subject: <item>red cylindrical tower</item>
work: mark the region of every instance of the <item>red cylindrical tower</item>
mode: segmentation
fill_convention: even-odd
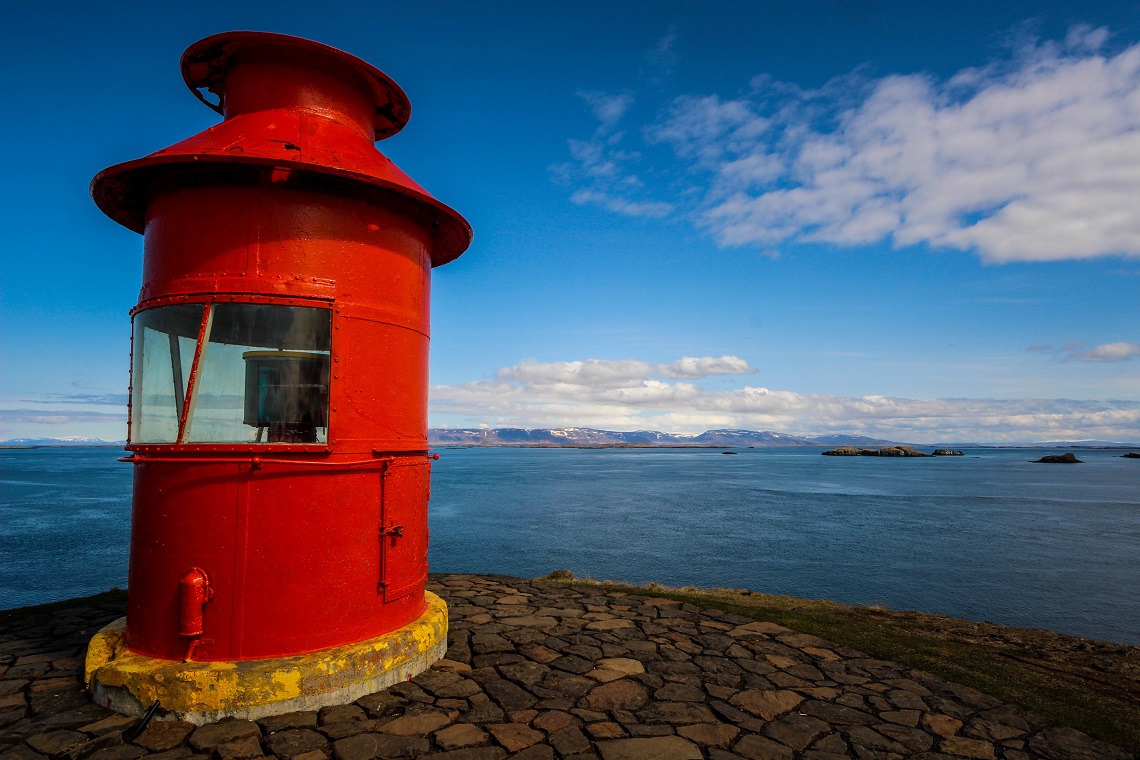
[[[363,641],[408,625],[424,614],[430,461],[426,439],[430,269],[458,257],[470,244],[471,229],[461,216],[434,199],[374,148],[374,142],[401,130],[409,116],[408,98],[385,74],[351,55],[310,41],[268,33],[236,32],[212,36],[191,46],[182,57],[183,78],[195,94],[225,117],[220,124],[171,147],[103,171],[92,182],[92,196],[106,215],[145,236],[142,289],[134,311],[129,444],[135,468],[126,645],[135,654],[167,660],[228,661],[294,656]]]

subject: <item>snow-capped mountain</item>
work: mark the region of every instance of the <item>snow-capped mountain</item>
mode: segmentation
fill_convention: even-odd
[[[429,442],[433,445],[520,445],[543,446],[708,446],[734,447],[757,446],[785,446],[886,445],[896,443],[858,436],[846,436],[832,435],[819,438],[797,436],[780,432],[731,429],[710,430],[699,434],[669,433],[647,430],[625,432],[573,427],[532,429],[514,428],[459,429],[439,428],[429,430]]]
[[[111,441],[95,438],[71,437],[59,438],[42,438],[38,439],[22,438],[0,441],[0,446],[7,446],[11,447],[18,446],[124,446],[126,441]]]

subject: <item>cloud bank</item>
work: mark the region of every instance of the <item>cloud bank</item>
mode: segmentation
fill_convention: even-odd
[[[1027,347],[1026,352],[1037,354],[1055,354],[1065,360],[1072,361],[1095,363],[1123,362],[1133,359],[1140,359],[1140,344],[1128,342],[1115,342],[1092,346],[1082,341],[1072,341],[1056,349],[1050,345],[1036,345]]]
[[[750,375],[758,372],[739,356],[685,357],[669,364],[629,360],[590,360],[542,363],[530,360],[498,370],[494,379],[431,388],[431,411],[463,426],[500,426],[533,427],[586,426],[621,430],[656,429],[679,433],[726,427],[780,431],[807,435],[840,432],[923,442],[959,440],[992,442],[1066,439],[1140,441],[1140,402],[1051,399],[996,399],[860,397],[800,393],[751,385],[729,390],[707,390],[697,381],[716,375]]]
[[[762,373],[739,356],[684,356],[670,362],[589,359],[559,362],[524,361],[498,370],[491,379],[430,388],[430,410],[434,419],[455,426],[567,427],[584,426],[618,430],[654,429],[672,432],[700,432],[717,427],[768,430],[805,435],[847,433],[919,442],[977,441],[998,443],[1043,440],[1106,440],[1140,443],[1140,401],[1121,400],[920,398],[810,394],[768,388],[751,380]],[[0,403],[0,438],[63,438],[73,436],[120,440],[126,433],[125,397],[121,394],[72,394]],[[1031,346],[1031,353],[1056,355],[1063,360],[1106,362],[1140,358],[1140,344],[1112,343],[1095,346],[1073,343],[1061,347]]]
[[[48,393],[37,398],[27,397],[0,400],[0,441],[24,438],[87,438],[109,440],[121,440],[126,437],[127,419],[127,393]]]
[[[922,73],[868,78],[858,71],[811,91],[758,75],[745,95],[687,94],[673,98],[660,118],[641,128],[639,146],[618,128],[635,103],[632,95],[583,94],[600,125],[590,140],[571,140],[571,162],[553,168],[557,178],[573,187],[572,201],[631,216],[664,217],[679,210],[723,246],[753,246],[764,250],[789,241],[850,246],[880,243],[973,251],[987,262],[1044,261],[1112,256],[1140,257],[1140,218],[1133,199],[1140,196],[1140,44],[1109,54],[1107,30],[1080,26],[1059,42],[1034,42],[1012,52],[1008,59],[961,71],[943,82]],[[672,177],[646,186],[647,173]],[[669,148],[653,162],[646,151]]]
[[[1069,356],[1073,359],[1088,362],[1118,362],[1136,358],[1140,360],[1140,344],[1125,342],[1115,342],[1100,345],[1088,350],[1071,352]]]

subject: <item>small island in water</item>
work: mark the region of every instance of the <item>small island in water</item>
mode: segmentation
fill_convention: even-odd
[[[869,456],[892,457],[921,457],[944,456],[963,456],[963,452],[959,450],[940,448],[929,454],[906,445],[896,445],[876,449],[872,448],[860,448],[852,446],[844,446],[823,451],[821,455],[830,456]]]
[[[1067,464],[1072,463],[1082,463],[1071,451],[1062,455],[1048,455],[1036,460],[1031,460],[1035,463],[1063,463]]]

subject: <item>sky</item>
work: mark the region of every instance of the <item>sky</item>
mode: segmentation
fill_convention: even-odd
[[[412,100],[411,123],[377,148],[474,226],[474,243],[463,257],[433,272],[430,425],[457,427],[582,427],[683,432],[732,427],[810,435],[845,433],[914,441],[1140,440],[1140,4],[1130,2],[688,2],[360,2],[32,3],[6,5],[0,60],[8,74],[0,131],[5,149],[0,185],[0,438],[124,437],[131,309],[140,285],[142,238],[103,217],[87,195],[90,177],[106,166],[146,155],[217,123],[180,81],[178,57],[195,40],[224,30],[253,29],[308,37],[353,53],[390,74]]]

